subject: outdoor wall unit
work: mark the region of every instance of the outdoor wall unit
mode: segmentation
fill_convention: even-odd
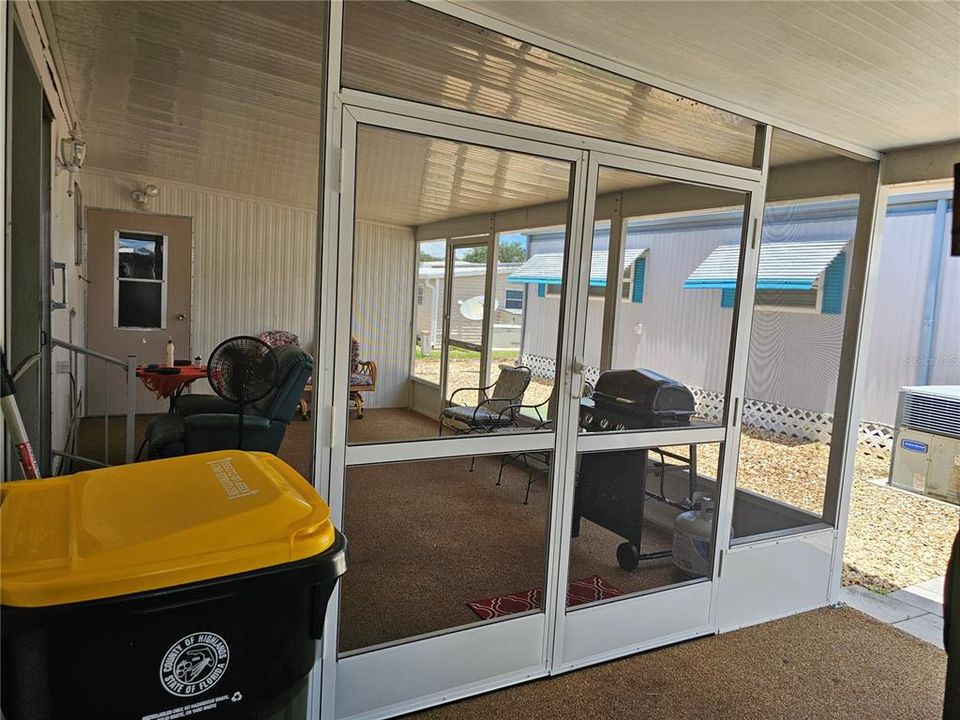
[[[917,386],[901,388],[898,404],[895,441],[892,455],[889,481],[892,486],[956,504],[960,504],[960,386]]]

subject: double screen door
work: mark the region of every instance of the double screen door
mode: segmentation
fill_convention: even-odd
[[[351,544],[351,566],[331,604],[323,651],[322,706],[336,718],[383,717],[715,631],[714,607],[721,550],[728,545],[733,487],[725,480],[745,367],[736,350],[740,301],[721,324],[702,322],[696,308],[722,298],[684,282],[726,232],[740,285],[749,285],[748,227],[757,211],[754,180],[716,172],[699,161],[669,165],[347,105],[343,109],[336,263],[324,277],[336,283],[336,345],[323,360],[331,369],[330,506]],[[643,413],[618,398],[650,392],[657,375],[621,372],[614,387],[603,371],[648,368],[691,388],[689,412]],[[351,410],[349,370],[358,359],[378,362],[378,387],[367,395],[363,420]],[[717,223],[705,223],[702,232],[677,231],[670,223],[676,212],[705,206],[716,209]],[[710,354],[691,355],[687,338],[709,334]],[[516,376],[529,381],[517,397]]]

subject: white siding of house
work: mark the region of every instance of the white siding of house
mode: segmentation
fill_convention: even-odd
[[[884,225],[871,335],[867,359],[867,370],[862,379],[864,389],[861,416],[864,420],[894,424],[899,387],[916,384],[918,369],[917,365],[921,339],[921,327],[930,262],[934,214],[930,214],[889,216]]]
[[[684,383],[716,392],[724,390],[733,309],[720,307],[720,290],[683,289],[683,282],[720,243],[737,241],[740,232],[733,228],[681,228],[628,235],[628,246],[648,247],[643,304],[625,302],[621,305],[618,354],[614,360],[616,367],[644,367],[660,372]],[[748,372],[747,396],[765,401],[832,413],[842,333],[843,316],[757,311]],[[796,240],[835,239],[852,236],[852,222],[843,220],[807,223],[800,238],[795,224],[774,225],[764,237],[764,242]],[[530,312],[547,304],[551,316],[544,322],[529,320],[524,352],[553,357],[556,338],[557,298],[532,298]],[[584,358],[587,365],[598,365],[602,302],[591,300]],[[636,335],[637,324],[642,325],[642,334]]]
[[[366,408],[408,407],[410,400],[410,382],[411,324],[414,297],[415,245],[413,230],[408,228],[361,221],[355,227],[353,310],[353,335],[359,342],[361,359],[375,361],[378,369],[377,391],[365,394]]]
[[[929,380],[931,385],[960,384],[960,258],[950,256],[950,243],[949,230],[952,220],[952,214],[948,211],[946,221],[946,241],[944,245],[944,256],[941,268],[939,309],[933,351],[933,361]]]
[[[617,367],[649,367],[691,385],[715,391],[723,391],[732,310],[720,307],[720,290],[682,290],[682,283],[717,244],[736,240],[736,231],[709,229],[630,233],[629,245],[649,247],[643,304],[621,304]],[[862,420],[893,424],[899,387],[917,383],[921,328],[935,216],[932,209],[923,213],[891,214],[885,221],[872,333],[866,371]],[[748,369],[747,397],[817,412],[833,413],[844,315],[758,310],[755,315]],[[960,263],[952,261],[947,245],[941,271],[940,296],[929,384],[960,384]],[[554,357],[559,297],[537,298],[535,284],[530,286],[524,352]],[[769,223],[765,227],[764,242],[851,238],[855,227],[851,219]],[[584,362],[598,366],[601,331],[602,301],[590,299]],[[549,241],[535,247],[554,253],[558,248]],[[634,334],[637,323],[644,327],[641,335]]]
[[[643,367],[655,370],[687,384],[719,392],[723,390],[732,311],[720,307],[720,290],[685,290],[682,283],[721,242],[736,236],[727,229],[699,229],[644,235],[630,242],[648,248],[643,303],[621,302],[618,328],[619,348],[613,364],[618,367]],[[524,352],[553,358],[557,344],[559,296],[537,297],[535,285],[530,287]],[[603,303],[601,298],[588,299],[587,333],[583,361],[590,366],[599,366]],[[636,335],[637,324],[642,325],[642,335]]]

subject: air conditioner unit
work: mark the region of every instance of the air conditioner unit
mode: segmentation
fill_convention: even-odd
[[[960,386],[917,386],[901,388],[898,403],[895,434],[889,481],[892,486],[911,491],[956,504],[960,504]]]

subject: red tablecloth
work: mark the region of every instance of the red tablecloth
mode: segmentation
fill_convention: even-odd
[[[158,399],[167,398],[177,392],[181,386],[186,386],[196,380],[207,376],[207,366],[196,367],[192,366],[180,366],[178,374],[162,374],[143,367],[137,369],[136,373],[146,387],[157,395]]]

